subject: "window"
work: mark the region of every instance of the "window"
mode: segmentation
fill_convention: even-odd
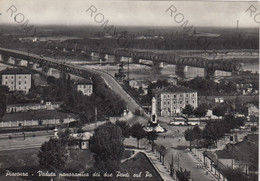
[[[26,85],[26,80],[25,83]]]
[[[19,76],[19,79],[21,79],[21,76]]]
[[[8,79],[8,76],[6,76],[6,79]]]
[[[10,83],[13,84],[13,82]]]
[[[166,95],[164,95],[164,98],[166,98]]]
[[[13,79],[13,76],[10,78]]]
[[[177,107],[172,108],[175,110],[176,108]]]
[[[21,85],[21,82],[19,80],[19,85]]]
[[[168,105],[170,105],[170,101],[168,101]]]
[[[194,99],[193,101],[192,99],[193,105],[195,103]]]
[[[186,94],[186,97],[189,97],[189,94]]]
[[[180,94],[180,97],[182,97],[182,94]]]
[[[176,101],[173,101],[173,104],[176,104]]]
[[[24,76],[25,80],[27,77],[28,76]]]
[[[190,102],[186,101],[186,105],[187,104]]]
[[[192,96],[195,97],[195,94],[193,92]]]
[[[170,98],[170,95],[168,93],[168,98]]]
[[[182,104],[182,101],[180,101],[180,104]]]
[[[173,97],[176,98],[176,95],[174,93]]]

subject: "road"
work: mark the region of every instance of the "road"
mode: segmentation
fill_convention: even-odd
[[[31,57],[29,58],[45,61],[47,61],[53,64],[54,65],[60,65],[65,66],[71,69],[74,69],[81,70],[93,73],[97,73],[97,74],[101,75],[104,80],[112,90],[116,92],[122,99],[124,99],[127,105],[129,110],[133,113],[135,113],[136,108],[137,109],[144,111],[141,106],[137,104],[135,100],[126,92],[115,78],[111,75],[101,70],[93,69],[91,69],[76,65],[68,63],[65,63],[63,60],[59,60],[47,57],[41,57],[38,55],[26,52],[18,51],[19,50],[14,50],[3,48],[0,47],[0,51],[9,52],[12,54],[18,54],[16,55],[26,56],[27,58]],[[148,116],[145,112],[143,116],[148,117]]]
[[[191,170],[191,175],[193,180],[204,181],[212,180],[211,175],[205,175],[202,170],[196,169],[196,162],[186,150],[188,146],[188,142],[184,138],[183,133],[187,127],[183,126],[184,127],[168,126],[168,119],[160,121],[160,125],[165,128],[169,131],[166,133],[160,134],[160,136],[156,142],[157,144],[167,146],[167,153],[165,157],[166,162],[169,164],[173,156],[175,168],[181,167],[184,169]],[[135,101],[121,86],[114,77],[107,73],[100,70],[84,68],[79,66],[70,64],[66,64],[66,66],[79,69],[84,70],[101,75],[104,80],[110,88],[123,98],[127,104],[129,110],[134,113],[136,109],[143,110]],[[40,146],[43,142],[48,140],[52,135],[39,135],[35,137],[30,137],[23,140],[20,140],[24,138],[10,139],[4,139],[0,140],[0,150],[5,150],[18,149],[30,147],[36,147]],[[129,124],[133,124],[136,122],[140,122],[146,124],[149,117],[145,112],[144,117],[134,116],[128,119]],[[84,130],[92,132],[97,125],[91,125],[84,126]],[[46,60],[57,63],[64,64],[63,62],[49,58],[43,58]],[[39,58],[38,55],[29,54],[34,58]],[[19,53],[21,51],[13,51]],[[24,54],[28,54],[23,52],[22,52]],[[39,59],[43,59],[42,57]]]
[[[216,180],[212,175],[208,174],[206,176],[206,171],[203,169],[197,168],[197,163],[196,159],[192,157],[192,156],[189,152],[189,142],[186,141],[184,137],[184,133],[187,128],[190,128],[187,126],[173,126],[169,125],[169,122],[170,118],[164,118],[164,119],[159,117],[160,123],[160,125],[168,130],[166,133],[160,133],[160,134],[159,138],[155,141],[156,144],[165,146],[167,148],[167,152],[165,156],[165,161],[168,166],[173,160],[174,167],[177,168],[175,169],[180,168],[185,169],[189,171],[191,171],[191,178],[195,181],[211,181]]]

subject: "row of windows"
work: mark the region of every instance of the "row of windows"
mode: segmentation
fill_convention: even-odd
[[[166,95],[164,95],[164,98],[167,98],[165,97],[170,98],[170,94]],[[175,94],[174,93],[173,98],[176,98],[178,96]],[[195,94],[193,92],[192,97],[195,97]],[[181,98],[182,96],[183,98],[183,94],[179,94]],[[189,94],[186,94],[186,97],[189,97]]]
[[[168,102],[168,105],[170,105],[170,101],[166,102],[164,102],[164,104],[165,106]],[[183,101],[179,101],[179,104],[182,104]],[[195,102],[195,100],[192,100],[193,105]],[[173,101],[173,104],[176,104],[176,101]],[[186,101],[186,104],[189,104],[189,101]]]
[[[19,86],[17,89],[18,90],[23,90],[23,88]],[[15,87],[11,87],[9,88],[13,90],[14,88]],[[24,89],[26,90],[27,88],[25,85]]]
[[[92,89],[92,86],[84,85],[79,85],[79,88],[87,88]]]
[[[11,80],[12,79],[15,77],[11,76]],[[6,79],[8,79],[8,76],[6,76]],[[20,79],[21,77],[22,76],[17,77]],[[27,76],[24,76],[24,78],[27,78]]]
[[[19,80],[19,85],[21,85],[21,82]],[[28,83],[26,82],[25,80],[24,84]],[[9,82],[4,83],[7,85],[8,83]],[[13,84],[13,81],[10,83]]]

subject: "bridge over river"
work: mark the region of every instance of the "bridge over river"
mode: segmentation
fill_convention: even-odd
[[[136,103],[136,101],[123,89],[119,83],[114,77],[107,73],[99,70],[87,68],[62,62],[61,60],[54,59],[46,57],[43,57],[39,55],[29,53],[16,50],[7,49],[3,48],[0,48],[0,60],[4,63],[9,63],[17,65],[22,66],[22,62],[27,61],[26,65],[28,68],[41,67],[43,72],[48,72],[51,68],[54,69],[61,71],[59,72],[64,72],[72,74],[83,78],[88,78],[92,73],[97,74],[101,75],[101,76],[108,85],[108,86],[113,88],[113,92],[114,91],[124,99],[127,104],[129,110],[134,113],[138,110],[142,113],[144,114],[144,116],[148,118],[148,116],[144,111],[140,105]]]
[[[241,65],[236,60],[218,59],[210,60],[206,58],[201,57],[187,56],[182,56],[175,54],[156,53],[149,51],[150,52],[132,50],[120,49],[101,48],[89,47],[76,47],[72,48],[64,47],[60,45],[60,46],[51,47],[51,48],[60,49],[72,50],[78,52],[83,52],[90,56],[104,61],[108,59],[107,57],[113,57],[115,61],[120,61],[123,57],[125,60],[130,59],[130,63],[135,63],[148,64],[152,66],[157,66],[163,63],[172,64],[176,65],[176,73],[182,75],[185,70],[186,70],[186,66],[202,68],[204,69],[204,76],[207,78],[213,77],[216,70],[230,72],[235,73],[242,70]]]

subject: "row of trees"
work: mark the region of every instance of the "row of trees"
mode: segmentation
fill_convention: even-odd
[[[236,118],[232,115],[226,115],[222,120],[218,121],[212,121],[208,122],[204,129],[202,131],[197,125],[196,127],[187,129],[184,134],[186,140],[190,142],[190,150],[191,148],[191,142],[197,140],[197,144],[199,141],[204,140],[204,144],[199,146],[208,147],[213,144],[217,145],[217,141],[222,137],[223,137],[225,133],[230,133],[231,130],[237,128],[244,125],[247,118],[243,117],[236,117]]]
[[[225,94],[228,95],[232,94],[237,93],[237,91],[236,82],[232,80],[224,80],[226,79],[220,80],[220,82],[219,83],[214,81],[215,80],[209,80],[202,77],[195,77],[195,78],[189,81],[179,81],[178,84],[179,85],[191,88],[198,91],[198,95],[201,96],[217,95],[221,95]],[[252,80],[249,82],[245,80],[243,82],[249,83],[252,84],[253,90],[258,90],[258,80]]]
[[[6,111],[6,105],[7,97],[8,87],[4,86],[0,86],[0,117],[1,119],[4,115]]]

